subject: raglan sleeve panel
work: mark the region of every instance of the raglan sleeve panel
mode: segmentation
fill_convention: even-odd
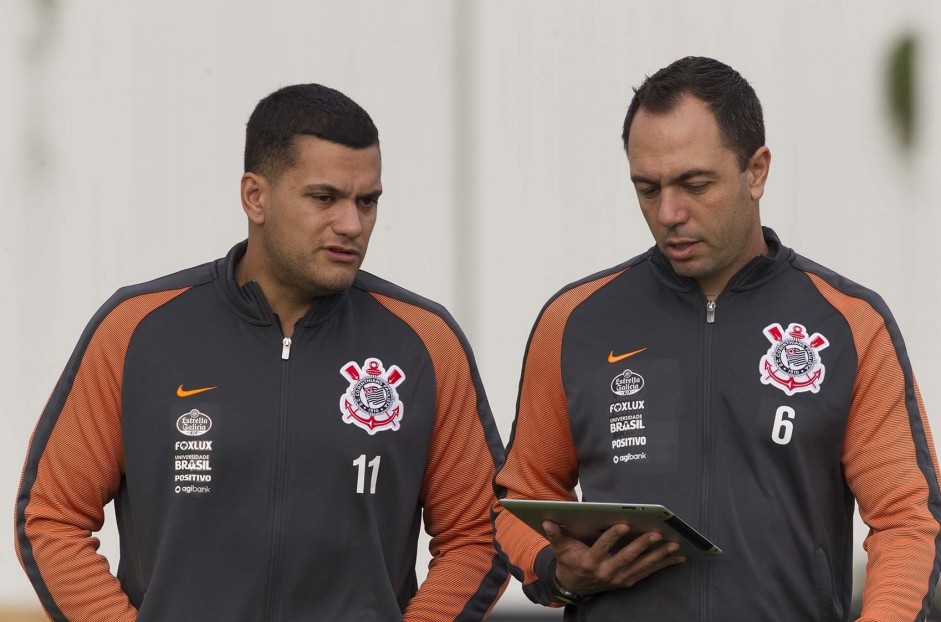
[[[841,293],[818,278],[811,276],[820,291],[845,317],[851,328],[858,357],[858,367],[844,441],[842,459],[846,480],[858,503],[860,515],[870,529],[864,543],[868,556],[861,620],[865,622],[922,621],[926,619],[941,567],[941,500],[938,465],[927,417],[899,330],[891,314],[880,299],[870,302]]]
[[[382,295],[372,294],[384,305],[404,321],[417,333],[431,357],[436,383],[436,409],[434,429],[421,490],[425,528],[431,537],[430,547],[432,558],[427,576],[405,611],[405,622],[435,622],[447,620],[481,620],[487,615],[506,587],[508,577],[505,562],[494,549],[490,512],[494,500],[492,482],[496,465],[503,461],[503,447],[469,347],[455,325],[429,310]]]
[[[535,324],[524,357],[516,415],[512,436],[507,449],[507,460],[495,478],[497,497],[504,498],[555,500],[575,500],[579,466],[570,427],[567,401],[562,376],[563,337],[572,311],[593,293],[618,275],[612,274],[599,279],[586,282],[564,291],[546,305]],[[558,606],[552,599],[553,591],[550,573],[554,571],[554,559],[546,539],[497,504],[495,508],[494,528],[498,548],[509,558],[511,572],[523,585],[524,593],[536,603]]]
[[[104,508],[118,492],[124,469],[121,421],[121,394],[124,359],[131,336],[142,317],[180,292],[176,291],[137,296],[112,305],[109,301],[89,325],[45,407],[31,438],[16,504],[16,552],[50,618],[56,621],[134,621],[137,613],[109,568],[108,560],[97,553],[99,541],[90,534],[101,529],[104,521]]]

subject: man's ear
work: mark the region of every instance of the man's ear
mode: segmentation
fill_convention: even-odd
[[[265,221],[271,188],[267,180],[262,176],[252,172],[247,172],[242,175],[240,191],[242,206],[251,224],[262,225]]]
[[[770,151],[767,146],[763,146],[757,149],[749,161],[747,166],[747,170],[750,193],[752,200],[757,201],[763,196],[765,184],[767,180],[770,168],[771,156]]]

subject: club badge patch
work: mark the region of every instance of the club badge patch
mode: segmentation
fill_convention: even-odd
[[[380,360],[375,358],[367,358],[362,369],[355,361],[350,361],[340,369],[340,374],[350,382],[348,389],[340,397],[339,406],[345,422],[353,424],[363,429],[371,435],[383,430],[398,430],[404,413],[404,407],[399,398],[395,388],[405,380],[404,372],[394,364],[387,371]]]
[[[791,323],[786,331],[778,323],[766,327],[763,332],[771,343],[771,347],[761,359],[759,366],[762,383],[778,388],[790,396],[800,392],[818,393],[825,376],[825,369],[819,353],[829,345],[828,339],[818,333],[808,336],[806,328],[802,324]]]

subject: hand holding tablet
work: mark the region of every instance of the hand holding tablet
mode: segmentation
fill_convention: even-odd
[[[676,542],[679,546],[678,555],[718,556],[722,554],[722,550],[665,507],[657,504],[612,503],[500,499],[501,505],[539,533],[546,535],[542,525],[545,520],[555,522],[566,533],[590,545],[603,533],[615,524],[628,524],[631,530],[618,543],[614,550],[619,549],[643,533],[657,531],[662,534],[665,541]]]

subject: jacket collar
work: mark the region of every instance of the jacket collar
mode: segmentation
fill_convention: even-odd
[[[776,233],[768,227],[761,227],[768,250],[768,254],[756,256],[731,278],[724,291],[743,291],[760,286],[788,267],[794,256],[794,251],[782,245]],[[683,292],[698,291],[698,287],[694,279],[678,275],[673,269],[669,261],[655,245],[647,252],[653,271],[660,279],[672,288]]]
[[[238,285],[235,275],[235,267],[247,251],[247,240],[243,240],[231,248],[226,256],[216,261],[214,265],[215,282],[226,300],[230,303],[244,320],[257,325],[277,325],[276,319],[259,284],[255,281],[251,281],[242,286]],[[311,307],[297,326],[316,324],[327,318],[348,295],[349,289],[329,295],[312,299]]]

